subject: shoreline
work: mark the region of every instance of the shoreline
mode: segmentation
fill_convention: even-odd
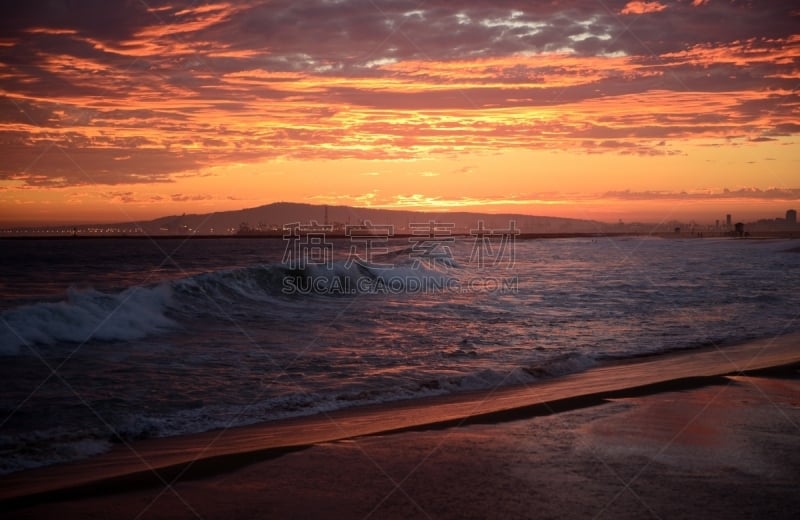
[[[719,349],[712,347],[633,359],[629,362],[613,361],[585,371],[527,385],[401,401],[345,409],[334,412],[184,436],[153,439],[117,446],[111,452],[77,462],[17,472],[0,478],[0,510],[11,510],[41,503],[122,492],[159,486],[174,479],[196,479],[236,470],[256,462],[268,460],[317,445],[349,439],[414,431],[430,431],[476,424],[493,424],[587,408],[614,400],[702,387],[724,382],[729,375],[754,374],[797,367],[800,362],[800,332],[773,338],[752,341]]]

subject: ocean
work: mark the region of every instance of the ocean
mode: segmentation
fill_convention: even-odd
[[[584,370],[603,362],[684,349],[725,346],[800,330],[800,256],[797,241],[702,238],[603,237],[521,240],[500,232],[484,237],[456,237],[432,232],[428,237],[272,238],[206,238],[0,239],[0,474],[103,454],[121,441],[180,435],[333,411],[341,408],[527,383]]]

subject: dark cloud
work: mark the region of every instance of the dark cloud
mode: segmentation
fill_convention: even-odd
[[[52,142],[44,142],[33,146],[3,145],[4,157],[0,165],[0,180],[21,180],[30,185],[43,186],[61,186],[103,184],[107,185],[161,182],[170,182],[170,174],[197,167],[205,162],[206,157],[181,153],[171,153],[165,150],[150,150],[139,148],[134,143],[127,146],[114,148],[95,148],[79,145],[67,148]]]
[[[129,192],[113,191],[115,192],[106,192],[101,194],[102,197],[108,200],[124,203],[133,203],[137,202],[134,192],[127,191]]]
[[[190,202],[206,200],[211,200],[214,198],[212,195],[204,194],[189,195],[181,194],[172,194],[170,197],[173,202]]]
[[[138,30],[156,21],[154,15],[148,12],[147,4],[157,8],[160,2],[143,2],[135,0],[125,0],[110,2],[103,0],[27,0],[23,2],[4,2],[0,12],[0,34],[19,36],[33,29],[74,30],[86,35],[108,41],[115,41],[128,38]]]
[[[768,0],[756,4],[745,1],[713,2],[694,8],[690,2],[669,2],[666,10],[644,16],[625,17],[619,14],[627,2],[586,0],[551,2],[504,1],[499,2],[403,1],[297,2],[275,1],[241,11],[227,23],[241,31],[249,46],[260,43],[266,48],[281,50],[281,54],[307,57],[306,64],[321,62],[349,66],[380,57],[403,59],[453,59],[482,56],[500,56],[519,51],[544,52],[568,48],[587,55],[618,52],[647,56],[683,50],[695,44],[740,41],[756,38],[783,38],[796,33],[797,19],[790,1]],[[283,64],[302,68],[302,60]]]

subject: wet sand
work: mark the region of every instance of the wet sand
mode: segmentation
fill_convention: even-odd
[[[614,365],[524,389],[505,389],[482,401],[451,398],[342,412],[323,428],[318,417],[283,424],[231,431],[229,439],[251,443],[228,453],[208,449],[200,463],[165,467],[158,478],[143,479],[133,464],[120,474],[120,452],[89,462],[14,475],[1,481],[5,516],[20,518],[258,518],[687,518],[700,516],[719,518],[793,518],[800,505],[800,375],[795,364],[800,353],[797,336],[786,336],[777,341],[757,342],[736,348],[645,359],[633,364]],[[197,457],[196,447],[203,436],[167,439],[136,445],[140,464],[180,460],[180,455]],[[783,370],[722,377],[718,374],[779,365]],[[270,448],[270,431],[289,436]],[[738,367],[726,372],[725,359]],[[403,427],[410,431],[386,433]]]

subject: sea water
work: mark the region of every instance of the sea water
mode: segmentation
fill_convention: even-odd
[[[504,236],[484,243],[471,236],[425,242],[413,237],[366,242],[338,238],[303,244],[276,238],[0,240],[0,472],[6,473],[96,455],[123,441],[185,434],[330,411],[345,407],[526,383],[584,370],[604,360],[703,347],[723,348],[738,342],[800,330],[800,257],[797,240],[669,239],[642,237],[517,240]]]

